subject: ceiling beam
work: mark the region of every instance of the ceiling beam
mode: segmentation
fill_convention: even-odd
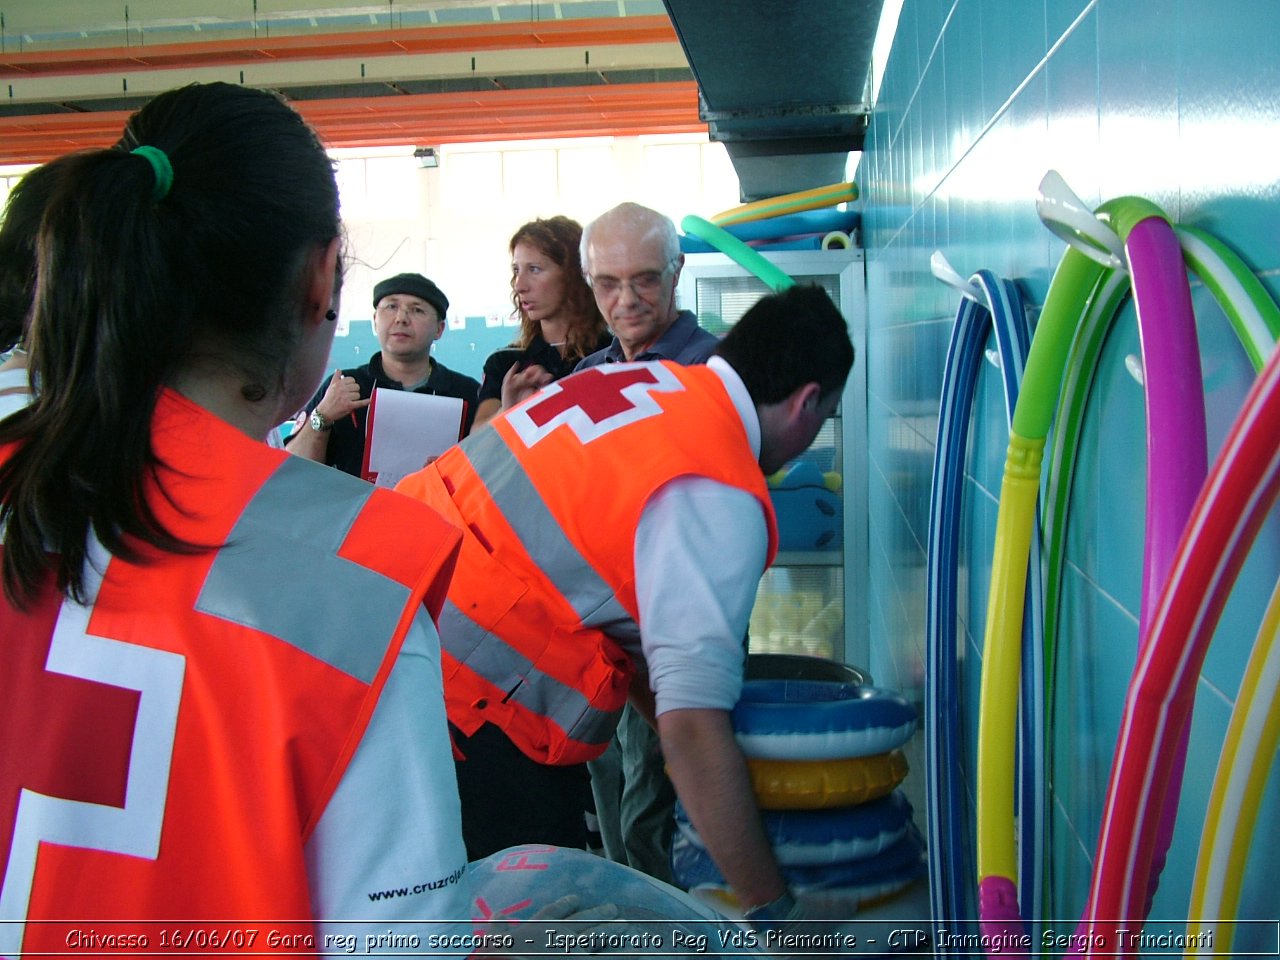
[[[706,132],[706,125],[698,116],[698,86],[691,82],[620,84],[383,97],[296,101],[293,105],[330,147],[406,146],[549,138]],[[73,150],[106,147],[118,141],[129,111],[96,112],[0,117],[0,164],[39,163]]]
[[[669,18],[660,15],[521,22],[511,22],[315,34],[269,38],[247,38],[201,42],[0,53],[0,79],[11,79],[211,67],[260,63],[467,53],[566,47],[588,49],[595,47],[678,42]]]

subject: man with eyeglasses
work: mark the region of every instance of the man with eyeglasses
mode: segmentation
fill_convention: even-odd
[[[584,227],[580,248],[583,270],[614,338],[612,344],[584,358],[575,369],[579,370],[605,363],[666,359],[683,364],[703,363],[711,355],[719,339],[700,327],[693,312],[676,308],[675,290],[684,261],[674,223],[667,216],[639,204],[626,202],[605,212]]]
[[[381,350],[360,367],[336,371],[299,415],[285,446],[290,452],[335,467],[356,476],[362,476],[367,422],[367,408],[376,387],[458,398],[466,404],[464,435],[469,432],[476,410],[479,382],[448,368],[430,355],[434,343],[443,335],[449,300],[436,284],[419,273],[403,273],[380,281],[373,289],[374,328]]]
[[[729,715],[741,695],[746,652],[742,644],[760,578],[777,550],[776,521],[765,478],[807,449],[839,403],[855,355],[845,319],[821,287],[798,286],[759,299],[727,333],[705,365],[664,362],[606,364],[567,376],[501,414],[395,489],[427,503],[463,530],[463,542],[439,622],[446,710],[452,729],[465,844],[471,861],[521,842],[581,847],[588,841],[582,811],[589,785],[586,764],[604,752],[627,700],[659,730],[670,777],[693,824],[752,925],[764,930],[799,918],[766,836]]]
[[[700,327],[693,311],[677,309],[675,290],[684,261],[674,221],[659,212],[628,201],[607,211],[585,226],[581,241],[581,263],[598,305],[614,336],[612,343],[581,360],[575,370],[616,362],[668,360],[685,365],[704,363],[716,347],[719,338]],[[607,857],[670,883],[670,857],[676,795],[667,775],[658,734],[636,710],[627,706],[607,753],[590,763],[599,835]]]

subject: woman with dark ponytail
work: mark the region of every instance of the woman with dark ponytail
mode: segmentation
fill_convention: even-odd
[[[456,530],[420,504],[263,444],[270,430],[307,402],[326,369],[343,266],[337,190],[331,162],[310,127],[279,98],[266,92],[214,82],[160,94],[131,118],[120,145],[65,157],[39,227],[34,302],[26,344],[39,391],[30,405],[0,422],[0,659],[0,955],[65,951],[97,921],[120,921],[95,930],[119,944],[267,951],[267,925],[287,948],[318,949],[325,933],[354,934],[353,919],[385,931],[393,921],[468,917],[465,862],[442,699],[436,618],[459,542]]]

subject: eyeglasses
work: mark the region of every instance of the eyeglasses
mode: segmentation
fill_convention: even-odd
[[[647,298],[660,290],[666,277],[676,260],[672,260],[662,271],[647,271],[624,279],[608,276],[588,276],[588,281],[595,292],[605,297],[613,297],[620,293],[625,284],[637,298]]]
[[[427,307],[421,304],[389,300],[378,303],[376,310],[379,315],[390,317],[404,311],[411,318],[415,320],[432,319],[432,315]]]

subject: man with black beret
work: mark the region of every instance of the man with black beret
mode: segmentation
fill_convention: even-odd
[[[289,452],[336,467],[357,477],[362,474],[368,407],[374,388],[394,389],[459,398],[467,405],[464,435],[469,432],[477,403],[478,381],[449,369],[431,356],[432,346],[444,333],[448,299],[436,284],[419,273],[404,273],[379,281],[373,290],[374,328],[381,350],[360,367],[336,371],[300,414],[286,445]]]

